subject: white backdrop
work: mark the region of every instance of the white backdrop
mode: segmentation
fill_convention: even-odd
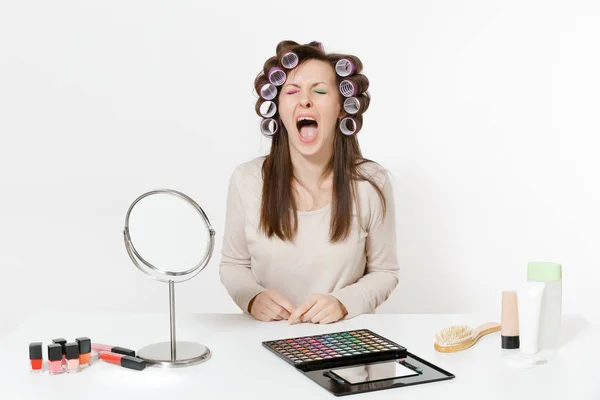
[[[349,52],[362,58],[373,98],[360,139],[364,154],[390,169],[394,180],[401,282],[381,311],[419,313],[462,312],[500,312],[500,292],[523,283],[528,260],[557,261],[564,266],[564,311],[599,316],[600,246],[599,70],[600,4],[596,1],[502,1],[336,2],[228,1],[224,2],[72,1],[22,1],[0,2],[0,266],[2,273],[0,333],[35,312],[50,310],[137,312],[168,312],[167,286],[142,275],[126,256],[121,233],[129,203],[148,190],[167,187],[187,193],[205,209],[218,235],[212,262],[193,280],[178,286],[177,312],[238,312],[218,279],[228,177],[236,165],[266,152],[270,141],[259,134],[252,81],[280,40],[322,41],[327,51]]]

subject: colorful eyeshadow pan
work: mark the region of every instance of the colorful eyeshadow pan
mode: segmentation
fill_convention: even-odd
[[[289,363],[299,368],[309,367],[331,362],[342,363],[376,357],[380,359],[402,357],[406,355],[406,348],[366,329],[331,333],[327,334],[283,339],[263,342],[264,346]]]

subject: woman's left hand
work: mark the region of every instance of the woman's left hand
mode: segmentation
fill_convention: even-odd
[[[343,304],[338,299],[331,295],[327,294],[313,294],[291,314],[288,321],[291,324],[295,323],[299,318],[302,322],[309,322],[322,324],[326,324],[338,321],[346,315],[347,311]]]

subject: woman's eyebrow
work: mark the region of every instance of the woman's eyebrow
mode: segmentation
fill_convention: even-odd
[[[283,86],[285,87],[289,86],[293,86],[299,88],[300,88],[300,86],[296,84],[290,83]],[[322,82],[317,82],[312,85],[312,87],[316,86],[320,84],[327,84],[327,82],[320,81]]]

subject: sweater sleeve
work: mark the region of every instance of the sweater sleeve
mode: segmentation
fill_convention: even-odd
[[[344,319],[349,319],[364,313],[371,313],[386,300],[398,284],[399,278],[399,269],[397,260],[395,206],[393,192],[389,179],[386,175],[381,187],[386,201],[386,212],[384,217],[381,201],[376,192],[369,200],[370,215],[367,228],[368,234],[366,242],[366,263],[365,274],[356,282],[343,288],[335,290],[330,294],[339,300],[346,308],[348,313]]]
[[[224,234],[219,271],[221,281],[232,299],[244,313],[248,313],[248,304],[256,295],[265,290],[257,281],[251,269],[251,259],[246,239],[245,228],[245,214],[236,177],[238,171],[234,171],[230,179],[227,198],[226,215]]]

